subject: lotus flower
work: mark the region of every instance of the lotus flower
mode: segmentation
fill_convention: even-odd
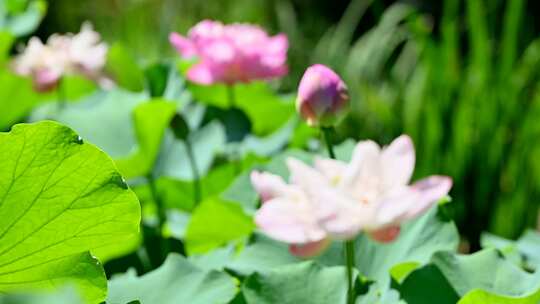
[[[79,34],[69,34],[63,35],[55,34],[50,37],[45,45],[36,37],[31,38],[25,50],[14,61],[13,66],[16,73],[26,76],[32,76],[34,83],[35,90],[42,92],[51,90],[55,88],[62,77],[67,74],[80,74],[101,83],[108,83],[101,75],[101,71],[105,65],[107,50],[106,44],[100,42],[100,37],[98,33],[93,30],[90,24],[84,23]]]
[[[32,76],[35,89],[40,92],[47,91],[54,89],[67,68],[67,57],[63,53],[56,50],[47,45],[44,45],[37,37],[32,37],[29,42],[24,52],[15,59],[14,64],[14,69],[17,74],[28,76]]]
[[[253,186],[263,199],[263,205],[256,213],[255,222],[262,231],[272,238],[291,244],[291,253],[301,256],[309,256],[319,253],[331,239],[346,240],[353,239],[360,231],[365,231],[374,239],[380,242],[390,242],[398,237],[401,223],[421,215],[442,198],[447,195],[452,185],[451,178],[444,176],[431,176],[409,185],[415,162],[415,153],[411,139],[404,135],[394,140],[388,147],[382,148],[373,141],[362,141],[357,144],[352,159],[349,163],[331,159],[317,158],[313,168],[291,157],[287,162],[290,173],[289,183],[285,182],[281,177],[267,173],[253,172],[251,178]]]
[[[80,73],[92,79],[99,79],[101,72],[105,65],[108,49],[107,45],[101,41],[101,38],[99,34],[93,30],[92,25],[88,23],[84,23],[80,32],[72,37],[68,49],[68,56],[70,59],[70,67],[73,73]]]
[[[199,62],[188,70],[187,77],[193,82],[206,85],[216,83],[233,84],[241,82],[249,82],[254,80],[267,79],[284,76],[287,72],[286,57],[288,45],[287,37],[283,34],[269,36],[264,30],[257,26],[245,24],[236,24],[226,25],[215,21],[205,20],[200,22],[191,29],[187,37],[183,37],[177,33],[171,33],[169,39],[171,43],[184,58],[198,57]]]
[[[349,97],[346,85],[338,75],[328,67],[320,64],[316,64],[308,68],[304,74],[299,85],[298,94],[296,105],[297,110],[310,126],[319,126],[328,127],[333,126],[338,123],[346,112],[349,101]]]

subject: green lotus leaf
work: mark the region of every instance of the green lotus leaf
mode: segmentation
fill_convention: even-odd
[[[225,304],[232,300],[237,292],[236,280],[224,272],[200,269],[178,254],[171,254],[159,268],[138,278],[133,271],[113,278],[109,283],[109,291],[107,303],[112,304],[122,304],[137,300],[142,304],[174,304],[179,303],[202,304]]]
[[[136,196],[127,186],[109,157],[95,146],[84,142],[73,130],[54,122],[45,121],[40,123],[15,125],[10,133],[0,133],[0,219],[0,293],[19,291],[23,289],[51,289],[69,282],[77,286],[87,301],[95,303],[103,300],[106,292],[106,282],[102,266],[88,251],[102,259],[106,259],[124,254],[127,249],[123,244],[131,244],[138,235],[140,218],[140,207]]]
[[[238,205],[214,198],[204,201],[194,210],[187,228],[185,239],[186,250],[190,254],[199,253],[203,253],[224,245],[233,241],[240,241],[250,235],[255,227],[251,217],[247,216]]]
[[[246,279],[242,288],[243,293],[247,304],[272,304],[276,303],[285,304],[310,303],[311,304],[345,303],[347,286],[345,272],[345,267],[340,266],[332,267],[323,267],[312,261],[306,262],[279,267],[266,273],[255,273]]]
[[[507,259],[496,249],[486,249],[470,255],[460,255],[452,252],[442,251],[434,254],[429,264],[412,272],[398,287],[405,300],[409,303],[432,303],[433,299],[439,299],[436,303],[455,303],[459,300],[458,304],[536,304],[540,302],[540,273],[529,273],[523,270]]]

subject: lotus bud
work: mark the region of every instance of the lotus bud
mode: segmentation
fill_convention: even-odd
[[[301,116],[307,121],[308,125],[316,127],[328,127],[335,126],[343,117],[348,107],[349,99],[348,91],[346,85],[338,75],[328,67],[320,64],[316,64],[308,68],[301,79],[298,91],[298,96],[296,102],[296,107]]]

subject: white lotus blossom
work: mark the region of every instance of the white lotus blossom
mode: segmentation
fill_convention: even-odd
[[[32,37],[23,52],[14,60],[13,65],[14,71],[21,75],[32,77],[36,90],[41,91],[48,91],[54,89],[62,77],[67,74],[79,74],[98,82],[103,83],[102,69],[104,68],[108,49],[107,45],[101,41],[99,33],[95,32],[90,23],[84,23],[79,33],[75,34],[64,34],[66,35],[53,34],[44,45],[38,37]]]
[[[360,141],[355,148],[351,161],[347,163],[333,159],[317,158],[313,168],[294,158],[288,159],[287,163],[290,173],[290,179],[288,185],[281,177],[267,173],[252,172],[252,183],[263,199],[264,203],[257,213],[255,219],[258,226],[264,233],[277,240],[292,244],[291,251],[299,255],[312,255],[323,249],[330,239],[348,240],[353,238],[362,231],[369,233],[375,240],[383,242],[393,241],[398,235],[401,223],[421,215],[448,193],[452,185],[451,178],[444,176],[431,176],[409,185],[415,165],[415,152],[411,138],[404,135],[394,140],[388,147],[382,148],[373,141]]]

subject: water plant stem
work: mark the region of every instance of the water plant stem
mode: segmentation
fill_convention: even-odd
[[[150,188],[150,192],[153,200],[156,206],[156,210],[158,222],[156,231],[160,241],[161,252],[162,256],[161,256],[164,261],[168,254],[169,250],[169,244],[167,240],[162,238],[163,232],[163,228],[165,224],[166,220],[166,211],[160,196],[157,189],[154,177],[150,174],[147,174],[147,181]]]
[[[346,262],[347,291],[347,304],[353,304],[355,301],[355,293],[353,281],[353,270],[355,267],[355,255],[354,240],[349,240],[344,242],[344,255]],[[333,148],[332,140],[332,136],[334,131],[333,127],[321,127],[321,131],[326,145],[329,156],[333,159],[337,159]]]
[[[188,138],[185,139],[185,146],[193,177],[193,190],[194,206],[195,206],[200,203],[200,202],[202,198],[202,193],[200,180],[200,176],[196,162],[191,142],[188,135]]]
[[[58,82],[56,89],[57,97],[57,102],[58,110],[59,112],[65,108],[66,102],[66,97],[64,85],[64,80],[62,79],[61,78]]]
[[[345,241],[344,245],[345,257],[346,261],[347,279],[347,287],[348,285],[347,294],[347,304],[354,304],[355,300],[355,293],[353,281],[353,270],[355,266],[355,257],[354,240]]]
[[[232,156],[231,156],[233,164],[234,164],[235,172],[237,174],[241,172],[243,170],[242,165],[240,151],[238,151],[238,148],[234,148],[231,152]],[[231,84],[226,86],[227,90],[227,96],[228,100],[229,108],[232,109],[236,108],[236,96],[235,92],[234,85]]]
[[[327,149],[329,155],[331,159],[336,159],[335,153],[333,149],[332,139],[332,134],[334,131],[335,130],[331,127],[322,127],[321,129]]]
[[[230,108],[235,108],[236,106],[236,97],[234,89],[234,85],[228,85],[226,86],[227,90],[227,94],[228,102]]]

